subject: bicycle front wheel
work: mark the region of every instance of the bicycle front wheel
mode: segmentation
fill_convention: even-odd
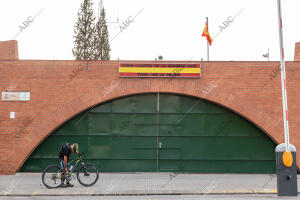
[[[89,163],[86,163],[79,168],[77,172],[77,178],[80,184],[87,187],[94,185],[97,181],[99,177],[98,171],[97,167],[93,164]]]
[[[45,186],[50,189],[51,188],[56,188],[60,187],[63,183],[62,178],[62,171],[59,166],[53,165],[49,166],[44,170],[44,171],[42,175],[42,181]]]

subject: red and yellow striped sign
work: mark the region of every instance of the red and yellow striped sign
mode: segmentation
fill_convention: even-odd
[[[199,78],[201,74],[200,69],[200,64],[135,64],[121,63],[119,67],[119,71],[120,77],[178,77]]]

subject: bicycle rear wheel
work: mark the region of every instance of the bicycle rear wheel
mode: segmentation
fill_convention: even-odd
[[[97,168],[94,164],[88,163],[86,163],[79,168],[77,172],[77,178],[80,184],[87,187],[94,185],[97,181],[99,177],[98,169]]]
[[[42,175],[42,181],[45,186],[50,189],[52,188],[56,188],[60,187],[63,183],[61,176],[62,176],[62,171],[59,166],[53,165],[49,166],[44,170],[44,171]]]

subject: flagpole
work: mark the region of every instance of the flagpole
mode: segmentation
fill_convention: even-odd
[[[282,96],[282,103],[283,109],[284,127],[285,143],[286,151],[289,152],[290,150],[289,143],[290,145],[289,135],[289,131],[288,114],[287,99],[286,80],[285,64],[284,57],[283,35],[282,32],[282,19],[281,4],[281,0],[277,0],[278,10],[278,19],[279,33],[280,53],[281,59],[280,57],[281,69],[281,76]]]
[[[207,40],[207,59],[209,62],[209,43]],[[206,17],[207,23],[207,32],[209,33],[208,19],[208,17]]]

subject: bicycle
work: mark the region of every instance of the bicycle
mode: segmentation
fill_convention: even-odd
[[[84,155],[84,152],[80,153],[78,153],[78,158],[76,158],[70,161],[70,166],[72,164],[71,163],[75,163],[73,168],[71,168],[67,174],[62,173],[65,171],[59,166],[57,165],[51,165],[45,168],[42,175],[42,181],[45,186],[50,189],[53,188],[57,188],[61,186],[64,182],[65,180],[69,181],[73,179],[74,181],[77,177],[78,182],[82,185],[86,187],[92,186],[93,185],[97,182],[99,177],[99,173],[97,168],[95,164],[89,163],[85,163],[82,158],[82,155]],[[73,172],[79,162],[82,165],[77,169],[76,174],[76,178]],[[86,177],[89,180],[85,180]]]

